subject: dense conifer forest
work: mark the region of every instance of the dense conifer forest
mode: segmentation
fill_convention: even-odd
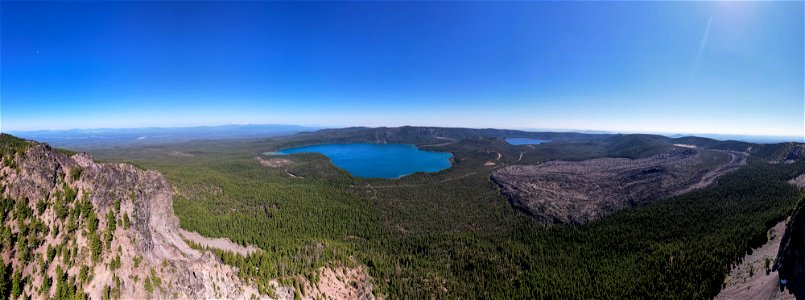
[[[268,292],[267,281],[276,278],[289,282],[302,275],[314,280],[316,268],[336,262],[368,266],[375,292],[391,298],[458,297],[599,298],[710,298],[717,294],[727,273],[748,251],[766,242],[766,230],[788,216],[802,194],[784,181],[805,170],[804,161],[786,164],[767,163],[776,152],[763,146],[763,155],[752,155],[748,165],[719,179],[717,185],[620,212],[583,226],[561,225],[542,225],[511,206],[488,177],[494,168],[482,165],[502,153],[501,165],[560,159],[574,160],[610,156],[642,157],[663,151],[672,141],[641,136],[613,136],[546,144],[535,147],[509,145],[498,138],[479,136],[439,146],[421,146],[455,153],[454,167],[436,174],[419,173],[396,180],[352,178],[347,172],[330,164],[326,157],[316,154],[291,155],[285,168],[266,168],[256,160],[279,148],[302,144],[300,140],[252,140],[226,143],[211,141],[131,149],[114,149],[95,152],[100,159],[129,161],[144,168],[160,170],[174,185],[174,206],[182,227],[212,237],[228,237],[240,244],[253,244],[266,251],[246,257],[216,250],[224,262],[240,267],[242,277],[255,281]],[[706,139],[708,146],[738,147]]]

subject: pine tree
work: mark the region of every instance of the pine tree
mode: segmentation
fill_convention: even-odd
[[[17,299],[22,293],[23,288],[22,275],[20,271],[15,271],[12,277],[11,286],[11,292],[12,298]]]
[[[8,271],[9,271],[6,266],[5,262],[0,256],[0,298],[5,299],[9,298],[9,292],[8,288],[9,282],[8,277]]]
[[[98,234],[93,232],[91,233],[90,234],[90,239],[92,255],[92,259],[93,261],[97,261],[100,256],[102,249],[102,245],[101,240]]]

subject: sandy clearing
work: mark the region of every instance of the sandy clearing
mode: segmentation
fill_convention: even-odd
[[[286,158],[273,158],[265,159],[259,156],[254,157],[263,167],[276,168],[289,165],[293,162],[290,159]]]

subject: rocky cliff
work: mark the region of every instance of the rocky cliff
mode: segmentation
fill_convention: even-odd
[[[171,186],[158,172],[142,170],[128,164],[96,163],[87,153],[76,154],[54,149],[47,146],[0,133],[0,259],[0,298],[119,299],[209,299],[302,298],[375,299],[366,267],[349,268],[338,262],[318,269],[317,282],[311,282],[301,275],[296,278],[300,286],[283,286],[279,280],[270,280],[269,285],[259,290],[249,277],[239,276],[237,268],[222,263],[207,247],[219,248],[243,247],[242,256],[260,250],[253,246],[245,247],[232,243],[227,239],[211,239],[180,229],[178,220],[173,211]],[[201,247],[190,248],[188,240]]]
[[[178,231],[178,221],[173,212],[170,186],[158,172],[141,170],[126,164],[95,163],[88,154],[65,155],[45,145],[18,140],[9,143],[9,136],[4,136],[2,147],[3,164],[0,168],[0,190],[2,209],[1,253],[6,267],[2,275],[5,297],[59,298],[72,297],[140,299],[151,298],[245,298],[260,297],[254,287],[240,280],[232,267],[222,264],[209,252],[190,249]]]
[[[798,204],[788,222],[780,246],[777,258],[774,265],[774,269],[778,272],[781,286],[783,286],[799,299],[805,299],[805,197]]]

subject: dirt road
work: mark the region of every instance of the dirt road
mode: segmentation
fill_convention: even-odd
[[[727,163],[717,167],[703,175],[699,181],[678,191],[674,192],[674,195],[679,195],[693,190],[707,187],[715,183],[718,177],[730,172],[734,171],[740,167],[746,165],[748,154],[744,152],[716,150],[712,150],[728,154],[731,160]]]

